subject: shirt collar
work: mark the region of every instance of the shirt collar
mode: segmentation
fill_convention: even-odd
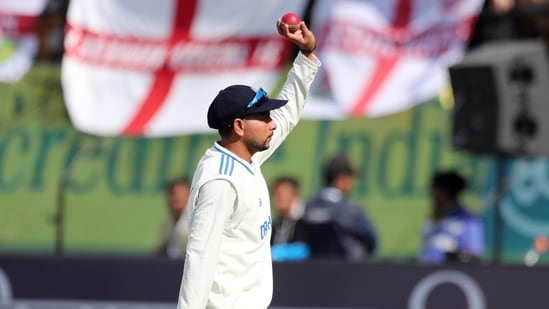
[[[253,176],[254,174],[254,166],[253,161],[252,159],[252,164],[248,163],[247,161],[243,160],[235,154],[233,153],[229,150],[222,146],[216,141],[213,146],[214,150],[225,154],[231,157],[246,168]]]
[[[320,192],[321,197],[326,200],[333,202],[338,202],[342,200],[343,198],[343,193],[338,189],[334,187],[324,187]]]

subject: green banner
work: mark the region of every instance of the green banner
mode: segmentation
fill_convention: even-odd
[[[149,254],[158,244],[162,224],[167,215],[162,186],[168,179],[182,175],[191,176],[197,161],[216,138],[216,133],[168,138],[107,138],[90,136],[77,132],[71,127],[64,108],[58,66],[37,65],[20,83],[13,86],[0,85],[0,175],[0,249],[4,251],[23,250],[37,252],[53,252],[56,245],[56,232],[62,232],[62,243],[66,252],[92,252]],[[268,181],[282,175],[293,175],[301,181],[303,197],[310,197],[320,186],[320,168],[328,157],[340,151],[346,152],[364,175],[356,184],[351,198],[362,204],[376,226],[380,236],[380,249],[376,257],[384,259],[416,258],[421,226],[429,213],[428,183],[431,174],[438,168],[457,168],[468,178],[471,185],[465,200],[474,212],[483,212],[479,197],[487,190],[490,174],[489,160],[455,151],[450,146],[450,113],[433,100],[404,112],[383,118],[324,121],[303,120],[283,145],[262,168]],[[57,229],[56,214],[60,206],[64,206],[62,231]]]

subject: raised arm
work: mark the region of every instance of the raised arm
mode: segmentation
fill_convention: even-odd
[[[305,23],[301,22],[300,29],[294,32],[290,32],[287,25],[282,23],[280,19],[277,22],[278,32],[296,45],[301,50],[295,59],[280,93],[279,98],[288,100],[288,103],[281,108],[271,111],[271,116],[277,124],[277,128],[274,133],[270,148],[265,151],[257,153],[255,157],[260,164],[264,162],[281,144],[291,131],[297,125],[309,94],[310,87],[320,67],[320,62],[313,52],[316,46],[316,40],[313,32],[309,30]]]

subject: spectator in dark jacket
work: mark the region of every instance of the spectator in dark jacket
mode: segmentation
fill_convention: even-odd
[[[327,162],[323,172],[324,186],[315,196],[306,203],[305,213],[302,220],[308,230],[308,241],[312,258],[340,258],[348,260],[363,260],[373,253],[377,246],[377,235],[374,227],[366,215],[361,205],[351,202],[347,197],[352,188],[356,176],[356,172],[345,155],[336,155]]]

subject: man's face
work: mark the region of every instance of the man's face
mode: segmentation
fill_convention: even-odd
[[[349,173],[341,173],[334,179],[330,185],[340,190],[344,196],[347,196],[353,188],[355,176],[353,174]]]
[[[252,155],[255,152],[267,150],[270,146],[270,144],[275,128],[276,130],[276,125],[270,116],[270,112],[266,112],[257,114],[249,115],[243,118],[245,126],[244,133],[242,137],[244,143]]]
[[[284,217],[287,216],[294,201],[298,196],[297,192],[291,184],[287,182],[281,182],[274,186],[273,191],[273,202],[278,214]]]
[[[188,201],[189,193],[189,189],[188,185],[182,183],[178,183],[171,189],[168,195],[168,201],[172,215],[175,219],[179,218],[185,209]]]
[[[446,199],[446,195],[442,189],[436,187],[432,187],[431,189],[431,193],[432,201],[434,207],[438,207],[444,203]]]

